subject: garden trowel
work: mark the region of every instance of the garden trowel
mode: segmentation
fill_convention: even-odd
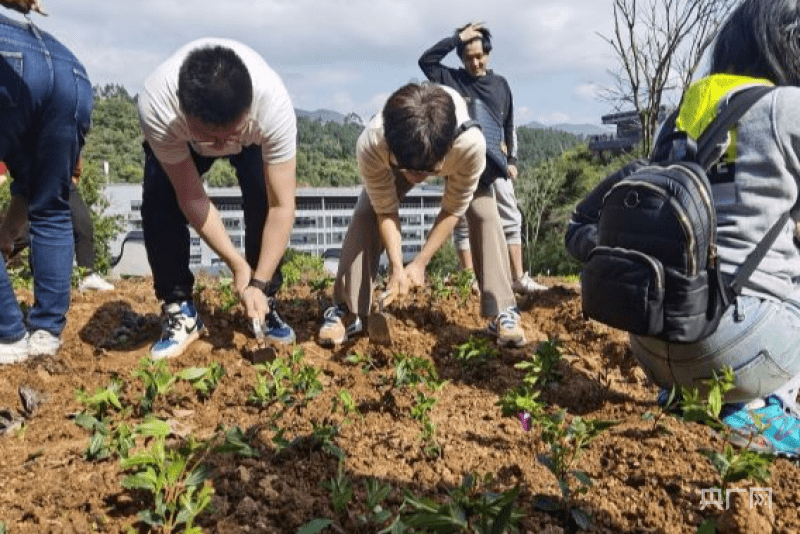
[[[267,344],[264,333],[263,327],[261,321],[257,318],[252,318],[252,329],[256,340],[256,344],[255,348],[248,350],[248,359],[254,364],[262,363],[273,360],[276,356],[276,350]]]
[[[370,340],[377,343],[387,345],[391,344],[392,340],[388,317],[385,312],[385,306],[388,306],[394,299],[395,294],[391,291],[385,291],[379,296],[377,306],[377,311],[370,314],[368,321],[368,332]]]

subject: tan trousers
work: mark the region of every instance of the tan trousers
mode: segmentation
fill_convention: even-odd
[[[500,311],[516,305],[516,299],[512,290],[512,280],[506,243],[496,204],[491,189],[478,187],[466,213],[475,272],[481,292],[481,315],[488,317],[496,316]],[[334,298],[338,304],[345,304],[350,312],[365,318],[370,313],[372,296],[380,258],[384,248],[378,227],[376,214],[365,191],[361,192],[342,246],[334,288]],[[401,174],[395,180],[398,200],[402,201],[412,186]]]

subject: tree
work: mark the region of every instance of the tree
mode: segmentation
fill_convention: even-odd
[[[642,151],[649,154],[662,106],[667,103],[667,94],[681,95],[691,82],[706,50],[711,43],[719,27],[738,2],[729,0],[613,0],[615,26],[613,35],[601,37],[611,45],[619,61],[619,69],[615,72],[616,88],[606,89],[606,98],[615,103],[617,108],[632,106],[639,117],[642,128]]]

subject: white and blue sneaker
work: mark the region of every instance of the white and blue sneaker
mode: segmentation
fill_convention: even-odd
[[[276,342],[284,344],[291,344],[295,342],[296,338],[294,330],[281,318],[276,309],[276,299],[271,298],[269,303],[270,305],[270,310],[267,314],[264,329],[265,335],[270,339]]]
[[[509,346],[517,348],[522,347],[527,343],[523,329],[521,325],[521,317],[519,309],[514,305],[502,311],[488,324],[487,329],[490,335],[495,336],[498,345],[502,347]]]
[[[13,364],[25,361],[29,355],[29,334],[26,332],[21,338],[12,340],[8,339],[4,339],[0,340],[0,365]]]
[[[187,347],[203,333],[204,326],[193,303],[189,300],[178,303],[164,304],[162,308],[164,314],[163,327],[161,339],[154,344],[151,349],[151,358],[156,359],[172,358],[181,355]]]

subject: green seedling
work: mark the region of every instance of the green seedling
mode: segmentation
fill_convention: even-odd
[[[0,534],[7,534],[7,528],[5,523],[4,522],[0,522]]]
[[[291,376],[290,380],[293,390],[304,394],[304,404],[320,394],[323,390],[323,386],[319,378],[322,372],[321,370],[309,365],[303,365],[298,371]]]
[[[533,504],[537,509],[548,511],[562,510],[566,520],[572,520],[580,529],[587,530],[591,528],[592,522],[591,516],[583,510],[575,506],[574,500],[576,496],[586,493],[592,484],[592,480],[585,472],[573,468],[588,444],[604,431],[619,422],[598,419],[585,420],[575,415],[568,424],[566,420],[566,410],[562,410],[553,415],[539,420],[542,427],[541,438],[549,447],[549,453],[538,455],[537,459],[556,477],[561,494],[561,499],[540,498]],[[572,483],[573,479],[578,483],[575,487]]]
[[[90,428],[80,421],[80,425],[95,431],[90,438],[85,454],[86,459],[90,461],[104,460],[115,455],[122,459],[128,457],[130,451],[135,445],[135,437],[129,426],[125,422],[120,422],[115,426],[108,420],[96,421],[94,425]]]
[[[496,404],[501,407],[502,415],[507,416],[517,415],[522,412],[527,412],[533,417],[537,419],[542,412],[545,404],[538,400],[541,392],[526,385],[522,385],[515,388],[506,390]]]
[[[277,358],[268,364],[259,364],[255,366],[256,372],[256,382],[253,393],[248,397],[248,402],[255,405],[263,407],[268,406],[274,402],[279,402],[288,406],[293,404],[294,399],[292,395],[292,390],[289,384],[289,379],[292,375],[291,370],[281,358]]]
[[[144,392],[139,405],[140,410],[142,414],[147,414],[152,413],[156,399],[163,396],[170,392],[177,378],[169,371],[166,359],[159,360],[155,361],[148,357],[145,357],[140,360],[138,368],[132,372],[132,377],[141,379],[144,385]]]
[[[411,508],[411,512],[402,516],[380,534],[404,532],[408,529],[422,529],[426,532],[441,533],[464,532],[479,534],[498,534],[518,532],[517,525],[523,515],[514,505],[520,491],[519,486],[503,493],[479,492],[475,486],[475,478],[471,475],[464,478],[460,487],[449,492],[450,502],[443,504],[439,504],[428,498],[419,498],[406,491],[403,506]]]
[[[466,342],[456,346],[453,355],[454,359],[464,368],[481,367],[485,366],[489,359],[497,357],[499,353],[496,347],[488,337],[480,337],[470,336]]]
[[[443,450],[442,446],[436,438],[437,425],[435,424],[426,417],[422,421],[422,431],[419,436],[422,443],[422,450],[426,457],[433,459],[441,457]]]
[[[383,508],[381,504],[389,495],[392,490],[391,486],[374,479],[367,479],[364,483],[365,500],[366,514],[359,515],[359,521],[363,524],[369,524],[380,525],[386,522],[391,516],[391,512]]]
[[[421,382],[425,382],[434,381],[435,385],[438,378],[438,373],[430,361],[423,358],[412,356],[408,356],[402,353],[394,354],[395,372],[394,386],[399,388],[408,385],[415,385]]]
[[[353,414],[358,416],[363,419],[363,415],[359,412],[357,404],[348,390],[338,390],[337,396],[332,398],[332,404],[331,411],[334,415],[338,412],[340,403],[342,412],[346,416]],[[350,421],[345,417],[344,424]]]
[[[446,300],[453,294],[453,290],[445,281],[444,277],[438,274],[430,276],[431,282],[432,298],[436,301],[441,301]]]
[[[214,362],[208,367],[195,367],[184,369],[177,373],[177,378],[189,381],[203,399],[208,399],[218,386],[220,381],[225,375],[225,370],[218,362]]]
[[[450,275],[450,284],[454,287],[456,295],[461,299],[462,304],[466,303],[472,293],[472,287],[475,280],[475,273],[471,270],[458,270]]]
[[[256,458],[260,456],[259,452],[249,444],[251,437],[246,435],[239,427],[233,427],[227,430],[223,425],[220,429],[224,436],[224,441],[222,445],[214,448],[214,452],[236,454],[234,455],[251,458]]]
[[[115,378],[107,388],[97,388],[93,394],[89,395],[82,387],[75,390],[75,396],[77,401],[88,408],[89,412],[98,419],[101,419],[109,414],[113,410],[118,411],[122,411],[123,407],[119,397],[124,385],[122,381]]]
[[[335,522],[331,519],[325,518],[315,518],[304,525],[298,530],[296,534],[317,534],[327,528]]]
[[[322,450],[335,457],[341,462],[345,460],[346,456],[345,452],[336,445],[335,438],[339,433],[339,426],[331,424],[318,424],[312,420],[312,438],[315,444],[321,448]]]
[[[167,533],[180,531],[186,533],[201,534],[202,530],[194,525],[195,518],[210,505],[214,491],[212,485],[206,482],[210,475],[210,469],[201,462],[210,449],[210,441],[198,442],[191,438],[177,449],[171,450],[166,447],[166,438],[171,432],[167,423],[157,419],[149,419],[136,427],[135,434],[153,439],[150,447],[122,460],[120,465],[123,470],[131,472],[123,478],[121,485],[128,490],[140,490],[148,494],[151,507],[139,512],[139,518],[151,528]]]
[[[342,516],[346,511],[347,507],[353,496],[353,491],[351,482],[345,474],[343,462],[340,461],[337,476],[328,480],[322,482],[322,487],[326,489],[330,492],[334,509],[337,515]]]
[[[562,360],[561,345],[559,341],[551,338],[544,342],[540,343],[536,350],[532,359],[516,364],[515,368],[522,370],[526,372],[523,382],[529,386],[542,385],[552,382],[560,381],[562,377],[556,370],[557,364]]]
[[[370,370],[376,369],[377,365],[373,358],[369,355],[364,354],[356,352],[345,357],[345,362],[355,365],[360,365],[363,374],[368,374]]]
[[[669,434],[670,432],[666,425],[661,422],[665,415],[674,410],[677,409],[678,404],[677,393],[677,389],[674,385],[670,391],[668,396],[663,406],[658,406],[655,410],[655,412],[647,411],[642,415],[642,419],[648,421],[653,421],[653,431],[660,430],[662,433]]]
[[[416,394],[415,404],[411,407],[411,418],[417,420],[422,421],[428,418],[428,414],[433,408],[437,401],[437,399],[431,396],[427,396],[423,393],[418,391]]]
[[[225,312],[229,311],[238,304],[239,298],[234,288],[232,278],[220,278],[218,283],[217,290],[220,300],[220,311]]]

